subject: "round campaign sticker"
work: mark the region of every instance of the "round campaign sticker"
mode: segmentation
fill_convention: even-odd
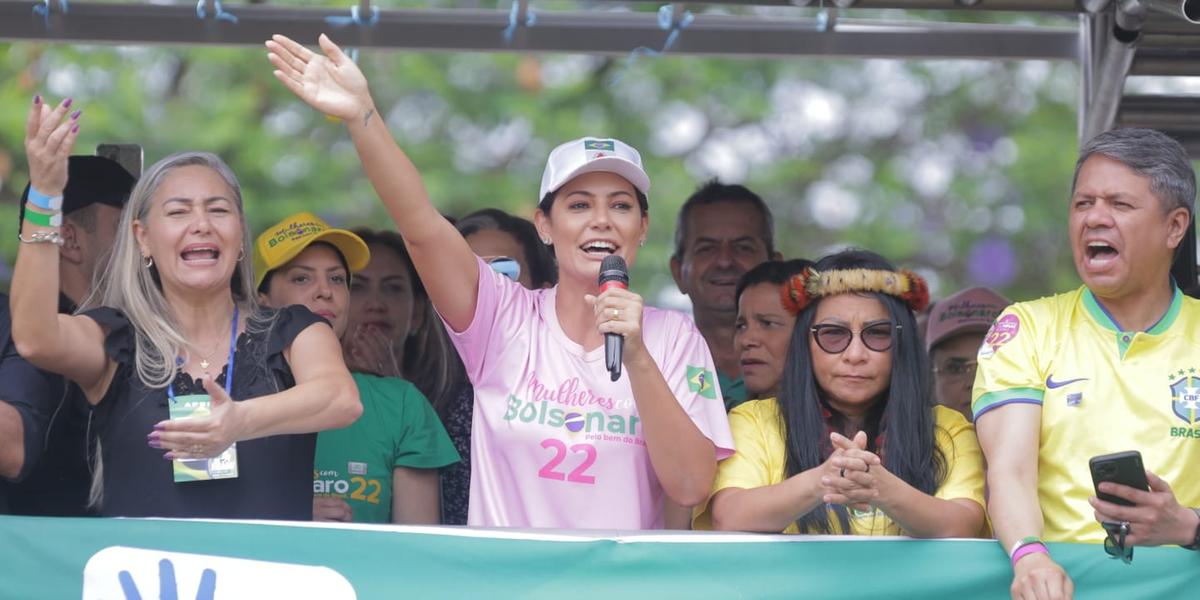
[[[978,353],[978,358],[983,359],[989,358],[995,354],[998,349],[1016,337],[1020,328],[1020,319],[1014,314],[1006,314],[992,324]]]

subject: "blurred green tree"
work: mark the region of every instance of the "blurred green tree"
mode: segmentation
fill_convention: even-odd
[[[677,208],[698,184],[712,177],[741,182],[762,194],[776,211],[778,242],[786,256],[814,257],[842,245],[864,246],[932,276],[936,297],[974,283],[994,284],[1015,299],[1028,298],[1077,285],[1065,239],[1066,204],[1075,153],[1077,67],[1069,63],[1030,62],[845,60],[743,60],[667,56],[637,59],[569,55],[437,54],[363,51],[359,62],[372,80],[373,94],[399,142],[418,165],[439,208],[452,216],[490,205],[530,217],[545,156],[556,143],[583,135],[617,136],[642,150],[652,181],[652,233],[635,266],[634,279],[653,302],[678,302],[667,268]],[[243,185],[255,231],[292,212],[312,209],[339,225],[390,226],[341,127],[297,102],[272,76],[262,49],[86,46],[0,43],[0,219],[15,230],[16,202],[28,176],[21,146],[31,96],[39,92],[53,101],[70,95],[83,110],[79,154],[105,142],[142,143],[148,164],[172,152],[196,148],[217,153],[233,166]],[[0,259],[11,264],[17,239],[0,235]]]

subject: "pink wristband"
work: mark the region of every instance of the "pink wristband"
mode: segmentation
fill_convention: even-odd
[[[1039,542],[1024,545],[1018,548],[1013,554],[1011,558],[1011,563],[1014,567],[1019,560],[1025,556],[1035,553],[1040,553],[1049,554],[1048,550],[1045,545]]]

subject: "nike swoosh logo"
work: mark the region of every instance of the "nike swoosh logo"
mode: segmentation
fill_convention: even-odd
[[[1047,389],[1055,389],[1074,383],[1088,380],[1088,378],[1078,378],[1061,381],[1053,381],[1052,376],[1048,376],[1045,382]]]

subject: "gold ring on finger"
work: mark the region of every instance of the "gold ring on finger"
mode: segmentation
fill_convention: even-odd
[[[611,310],[612,318],[615,319],[619,319],[621,314],[621,313],[620,309],[614,308],[612,309]]]

